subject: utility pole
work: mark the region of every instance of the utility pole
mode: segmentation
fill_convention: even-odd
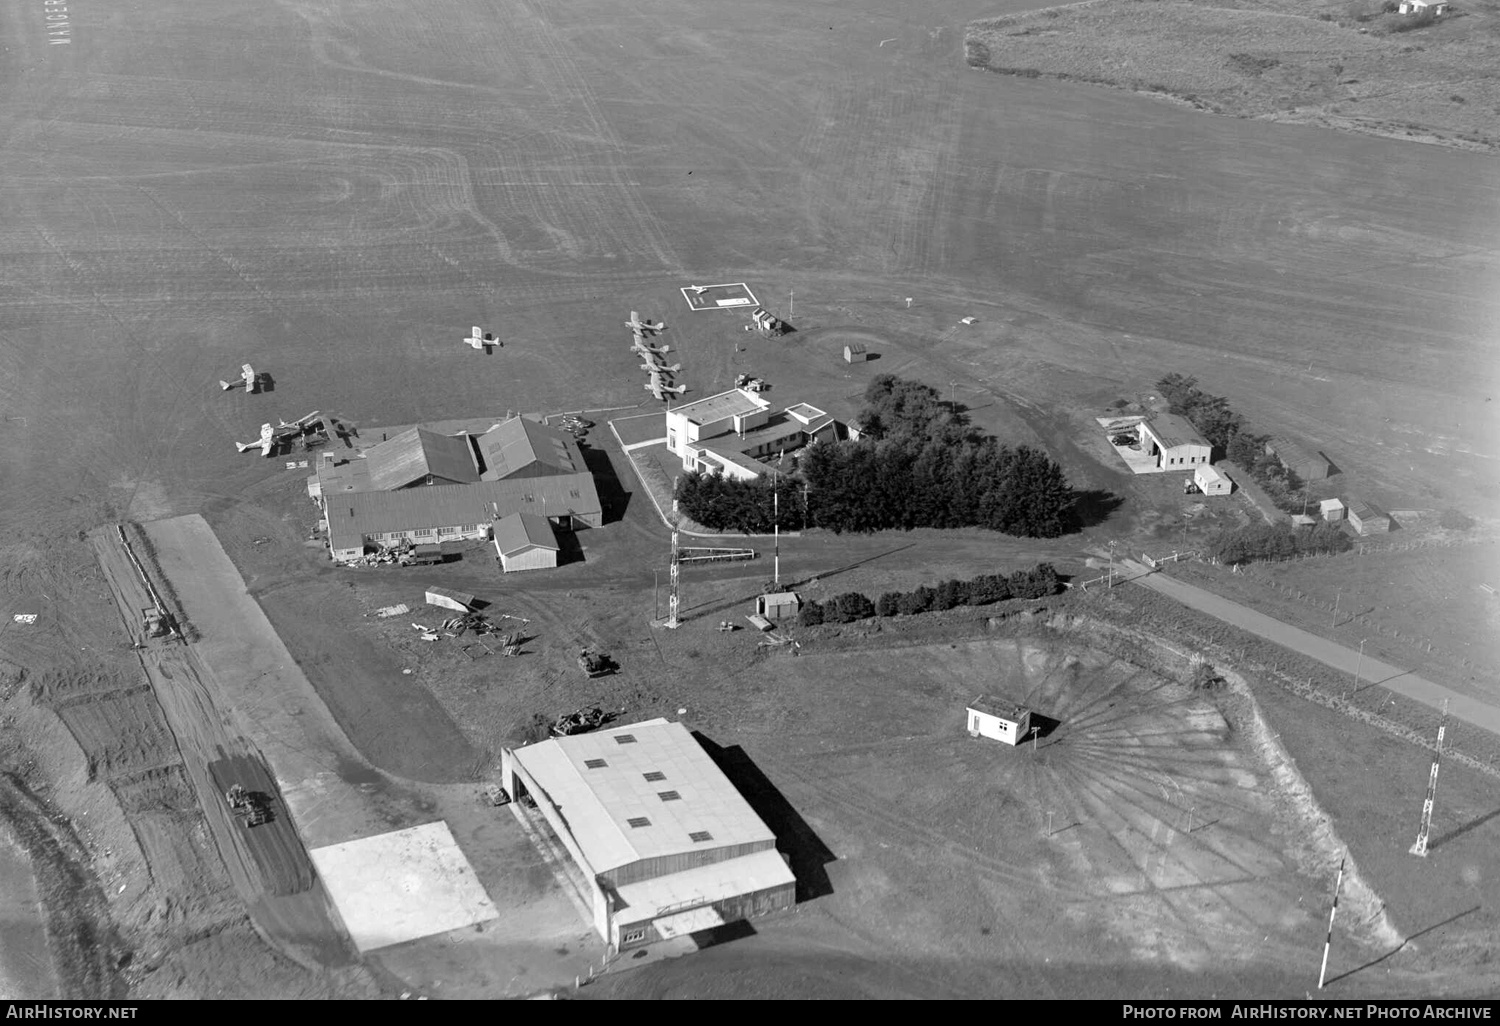
[[[1359,654],[1353,680],[1353,687],[1354,691],[1358,691],[1360,676],[1360,671],[1362,667],[1362,656],[1364,645],[1368,639],[1362,639],[1360,643]]]
[[[780,587],[779,580],[779,475],[774,475],[773,480],[773,520],[774,544],[773,577],[774,585],[778,591]]]
[[[654,584],[654,620],[660,620],[659,593],[659,568],[653,568]]]
[[[1429,834],[1436,793],[1442,747],[1445,733],[1448,703],[1445,698],[1434,757],[1430,772],[1429,782],[1423,806],[1421,822],[1417,839],[1409,853],[1425,858],[1428,853]]]
[[[1109,577],[1107,588],[1112,589],[1114,578],[1114,557],[1116,542],[1112,540],[1109,543],[1110,558]]]
[[[1338,625],[1338,609],[1341,592],[1336,589],[1336,597],[1331,628],[1336,628]]]
[[[790,320],[794,314],[794,290],[789,290],[789,296],[788,319]]]
[[[1334,893],[1325,945],[1319,979],[1318,989],[1324,989],[1333,926],[1335,917],[1347,853],[1341,859]]]

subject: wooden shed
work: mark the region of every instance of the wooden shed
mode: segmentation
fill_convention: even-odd
[[[1389,532],[1392,526],[1390,517],[1364,501],[1352,495],[1347,498],[1346,507],[1347,519],[1359,535]]]
[[[427,588],[425,596],[426,602],[431,605],[466,613],[472,611],[474,600],[473,595],[445,588]]]
[[[1302,481],[1322,480],[1328,477],[1331,469],[1330,461],[1320,452],[1307,450],[1295,442],[1283,436],[1274,436],[1265,443],[1266,453],[1273,455]]]
[[[1345,520],[1345,507],[1343,502],[1337,498],[1322,499],[1319,505],[1322,518],[1326,521],[1333,522]]]
[[[559,546],[551,523],[544,517],[526,513],[514,513],[496,522],[494,529],[494,544],[504,572],[549,568],[555,568],[558,564]]]
[[[760,595],[756,601],[756,614],[771,620],[795,617],[800,609],[800,598],[793,591]]]
[[[846,344],[843,348],[843,358],[846,363],[865,362],[870,358],[865,345],[857,343]]]
[[[986,737],[1014,746],[1018,744],[1028,736],[1032,730],[1031,711],[1023,706],[987,695],[981,695],[967,705],[967,728],[971,738]]]
[[[1223,473],[1210,465],[1200,465],[1194,469],[1193,481],[1197,488],[1205,495],[1227,495],[1231,493],[1233,486],[1231,480]]]

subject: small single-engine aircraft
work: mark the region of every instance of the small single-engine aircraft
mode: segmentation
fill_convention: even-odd
[[[321,418],[321,411],[314,411],[292,423],[281,419],[276,429],[276,437],[285,437],[295,434],[301,434],[316,426]]]
[[[481,327],[475,325],[471,330],[471,336],[460,339],[466,344],[477,350],[487,351],[493,347],[503,345],[500,341],[491,334],[483,331]]]
[[[265,423],[261,427],[259,440],[246,443],[236,443],[238,451],[243,453],[255,448],[260,448],[263,456],[269,457],[273,454],[277,441],[275,428],[269,423]]]
[[[703,286],[699,285],[697,286],[688,286],[687,288],[695,294],[698,295],[702,295],[710,286]]]
[[[638,335],[647,332],[660,332],[667,326],[662,322],[652,322],[648,320],[642,320],[637,312],[632,309],[630,319],[625,323]]]
[[[636,336],[631,348],[638,353],[647,354],[663,354],[671,352],[671,346],[666,344],[658,346],[654,346],[648,343],[640,336]]]
[[[666,401],[670,395],[680,395],[686,392],[686,386],[678,386],[674,387],[666,385],[658,378],[654,378],[649,382],[645,383],[643,387],[659,400]]]
[[[248,393],[255,393],[258,389],[258,374],[249,363],[242,365],[241,382],[220,381],[221,390],[226,391],[243,386]]]
[[[681,370],[682,365],[680,363],[667,366],[659,365],[652,363],[644,363],[640,365],[642,370],[646,370],[650,372],[655,376],[658,374],[666,375],[673,374]]]

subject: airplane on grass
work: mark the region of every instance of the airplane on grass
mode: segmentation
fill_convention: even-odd
[[[658,378],[653,377],[651,381],[644,384],[644,389],[652,393],[657,400],[667,401],[670,395],[681,395],[687,391],[686,386],[679,385],[675,387],[666,385]]]
[[[323,421],[321,411],[314,411],[292,423],[281,419],[275,427],[269,423],[261,425],[260,437],[256,441],[245,443],[235,443],[239,452],[243,453],[259,447],[263,456],[269,457],[273,455],[278,445],[305,434]]]
[[[653,376],[660,374],[673,374],[681,370],[681,363],[668,366],[658,365],[654,363],[642,363],[639,368],[652,372]]]
[[[243,386],[248,393],[255,393],[258,389],[258,375],[249,363],[242,365],[241,376],[242,382],[219,381],[222,390],[226,391]]]
[[[471,336],[461,339],[461,341],[475,349],[487,352],[493,347],[504,345],[491,334],[483,331],[481,327],[475,325],[471,330]]]
[[[261,449],[262,455],[268,457],[272,456],[276,445],[276,430],[270,423],[266,423],[261,426],[260,436],[258,440],[246,443],[236,443],[237,448],[240,453],[244,453],[258,447]]]
[[[641,336],[637,336],[631,347],[635,351],[644,354],[664,354],[671,351],[670,345],[653,346],[645,342]]]
[[[659,332],[665,329],[665,322],[652,322],[648,320],[642,320],[637,312],[632,309],[630,318],[626,323],[638,336],[646,332]]]

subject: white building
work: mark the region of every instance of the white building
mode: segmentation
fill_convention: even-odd
[[[1447,13],[1449,6],[1448,0],[1400,0],[1398,12],[1402,14],[1415,14],[1430,10],[1435,17],[1441,17]]]
[[[1231,493],[1233,488],[1232,481],[1223,473],[1210,465],[1198,465],[1194,470],[1193,482],[1204,495],[1227,495]]]
[[[769,469],[760,460],[795,450],[811,442],[859,435],[826,411],[802,402],[777,411],[759,395],[744,389],[734,389],[666,411],[667,448],[681,459],[683,470],[723,474],[739,480],[753,480]]]
[[[991,696],[981,695],[967,706],[968,730],[971,737],[987,737],[1013,746],[1018,744],[1028,736],[1032,729],[1030,709]]]
[[[496,552],[506,573],[524,570],[557,567],[560,548],[550,521],[542,517],[526,513],[514,513],[494,523],[493,533]]]
[[[1211,446],[1184,417],[1163,413],[1142,422],[1136,427],[1145,455],[1156,458],[1158,467],[1164,470],[1190,470],[1199,465],[1210,464]]]
[[[537,807],[532,819],[542,819],[571,857],[569,880],[591,912],[592,926],[614,951],[688,934],[793,906],[796,878],[777,849],[775,837],[683,724],[659,719],[502,750],[502,786],[515,797],[529,796]]]
[[[1339,497],[1320,500],[1320,512],[1323,520],[1333,522],[1345,520],[1345,505]]]

